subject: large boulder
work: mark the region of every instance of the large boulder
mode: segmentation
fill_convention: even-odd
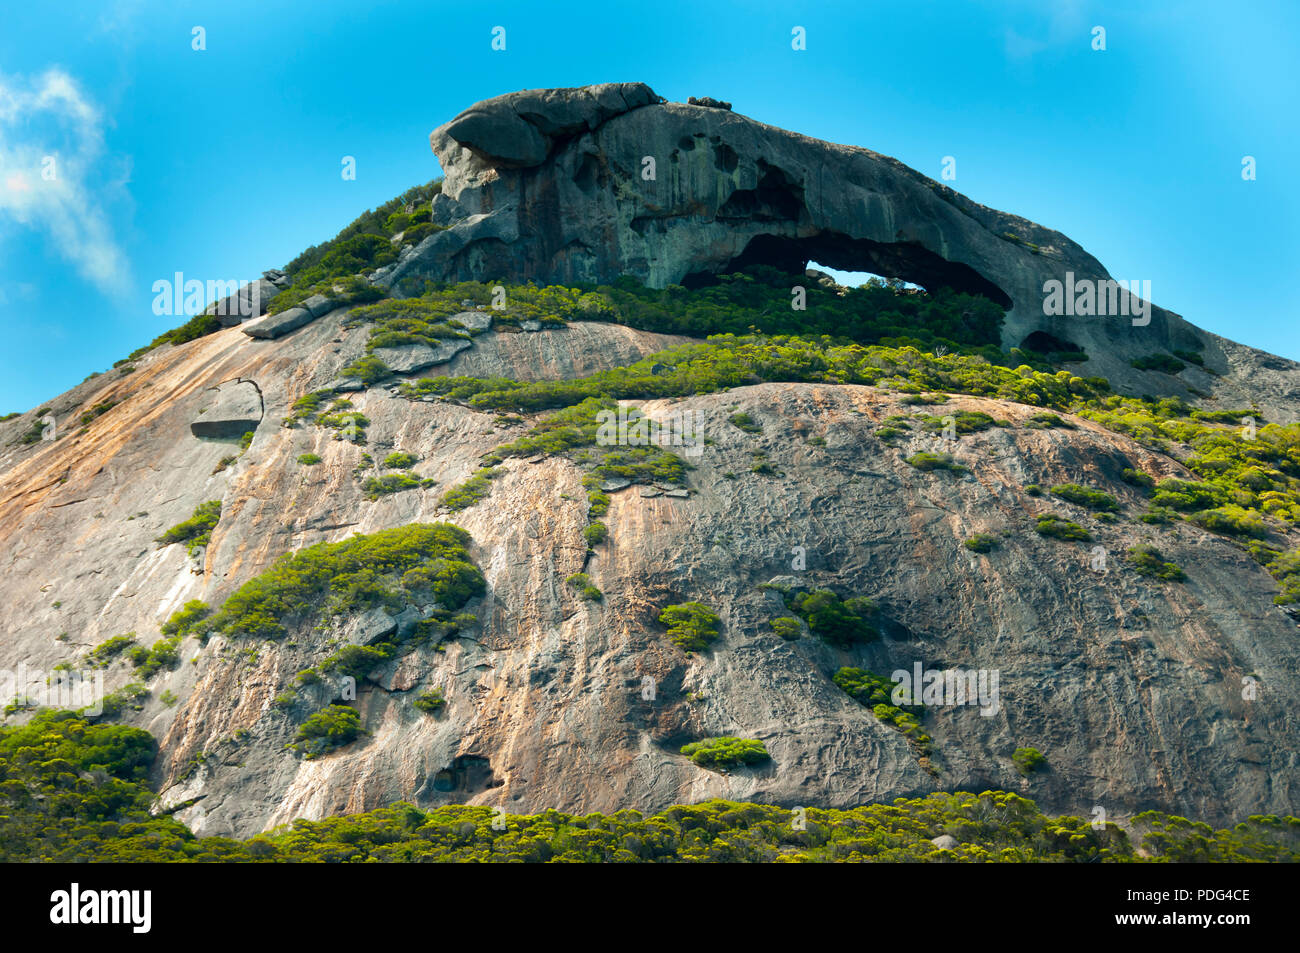
[[[254,323],[250,323],[241,329],[248,336],[261,339],[272,339],[281,337],[308,324],[318,316],[305,307],[295,307],[264,318]]]
[[[662,100],[644,83],[615,83],[576,88],[530,90],[497,97],[476,104],[430,135],[432,149],[440,155],[455,147],[465,147],[497,167],[532,167],[545,160],[558,139],[594,129],[609,119],[633,109]]]
[[[193,436],[226,439],[242,437],[246,433],[256,430],[262,420],[264,409],[261,391],[253,381],[241,379],[222,383],[208,392],[204,405],[190,426]]]

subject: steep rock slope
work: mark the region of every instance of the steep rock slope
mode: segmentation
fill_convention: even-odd
[[[274,704],[296,672],[319,661],[337,633],[302,633],[287,642],[186,641],[183,665],[155,676],[139,723],[160,737],[163,800],[199,831],[246,834],[297,817],[366,809],[397,799],[496,804],[510,810],[655,808],[715,796],[843,806],[937,788],[1020,787],[1053,808],[1124,813],[1162,804],[1206,819],[1295,808],[1296,723],[1288,705],[1299,662],[1294,622],[1270,604],[1273,581],[1237,548],[1190,525],[1172,531],[1092,521],[1069,504],[1026,497],[1025,484],[1083,481],[1110,489],[1131,509],[1139,499],[1116,478],[1125,465],[1173,475],[1178,465],[1080,419],[1075,431],[1004,428],[961,437],[958,454],[972,474],[922,473],[903,460],[931,439],[890,448],[873,434],[880,421],[907,408],[871,387],[769,384],[643,406],[653,415],[692,409],[713,441],[692,463],[689,499],[616,491],[605,519],[611,538],[586,562],[583,474],[564,459],[510,460],[488,499],[449,518],[470,532],[489,590],[470,606],[479,623],[441,653],[427,647],[380,667],[358,692],[367,737],[322,759],[305,760],[284,748],[302,714]],[[189,598],[215,603],[287,550],[435,518],[440,491],[471,474],[480,456],[522,429],[453,404],[405,400],[377,387],[353,398],[370,419],[367,448],[331,439],[329,430],[278,428],[293,399],[330,379],[357,347],[334,314],[279,343],[251,341],[232,329],[145,359],[135,372],[81,399],[125,398],[81,436],[39,446],[7,472],[0,523],[9,598],[3,609],[5,659],[47,668],[122,631],[148,633]],[[932,776],[903,737],[832,685],[829,675],[845,664],[886,672],[914,665],[999,670],[1001,711],[988,718],[972,707],[941,709],[925,724],[936,743]],[[871,596],[883,608],[885,639],[851,651],[776,637],[767,620],[787,613],[776,594],[755,587],[779,575]],[[530,334],[489,333],[457,360],[518,373],[564,341],[570,368],[599,366],[620,348],[647,353],[666,341],[619,327],[593,324]],[[218,474],[210,473],[232,445],[187,434],[212,385],[231,380],[258,381],[267,412],[247,453]],[[353,472],[361,453],[395,448],[419,455],[416,471],[440,486],[367,501]],[[722,734],[761,738],[774,758],[768,766],[722,775],[694,766],[675,750],[692,737]],[[724,635],[710,651],[687,657],[668,643],[655,619],[662,606],[694,599],[719,609]],[[151,539],[207,499],[222,499],[224,512],[198,568],[178,545],[159,549]],[[1189,582],[1170,586],[1135,576],[1118,557],[1146,537],[1187,571]],[[1058,511],[1091,527],[1096,544],[1065,543],[1034,535],[1032,514]],[[978,410],[1022,424],[1032,407],[956,397],[945,411]],[[1050,771],[1022,783],[1008,756],[1025,744],[1049,753]],[[605,600],[583,603],[563,580],[584,565]],[[448,705],[434,718],[411,706],[415,693],[438,686]],[[961,544],[977,531],[1004,535],[997,551],[977,556]],[[1243,702],[1240,679],[1250,673],[1268,688],[1259,702]],[[763,430],[747,435],[727,420],[746,411]],[[330,701],[329,684],[304,695],[304,711]],[[1094,572],[1092,544],[1112,555],[1107,572]],[[759,450],[780,476],[750,472]],[[792,547],[805,548],[806,571],[791,569]],[[294,461],[309,450],[325,459],[311,468]],[[111,686],[131,677],[124,666],[108,670]]]

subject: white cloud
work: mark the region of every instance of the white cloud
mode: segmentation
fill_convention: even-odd
[[[1027,35],[1012,27],[1007,27],[1004,32],[1004,50],[1007,57],[1012,60],[1028,59],[1050,48],[1064,48],[1073,43],[1087,43],[1089,39],[1088,23],[1080,0],[1057,0],[1048,6],[1045,18],[1043,8],[1035,0],[1026,7],[1025,18],[1037,21]]]
[[[32,78],[0,76],[0,230],[8,223],[46,234],[58,252],[84,276],[108,294],[124,290],[128,279],[127,259],[116,239],[103,197],[121,183],[106,182],[102,112],[83,92],[75,79],[59,69],[51,69]]]

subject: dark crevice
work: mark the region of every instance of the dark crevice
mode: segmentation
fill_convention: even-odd
[[[812,260],[827,267],[849,272],[865,272],[911,282],[931,292],[946,287],[955,291],[981,295],[1008,309],[1014,304],[1003,290],[967,265],[949,261],[920,245],[907,242],[886,243],[854,238],[830,231],[806,238],[793,238],[776,235],[759,235],[752,239],[741,254],[711,273],[695,273],[684,278],[681,284],[688,288],[699,287],[712,283],[715,274],[726,274],[744,270],[755,265],[771,266],[792,274],[802,274]]]

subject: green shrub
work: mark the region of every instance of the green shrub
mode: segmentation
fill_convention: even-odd
[[[887,678],[865,669],[853,667],[842,667],[831,678],[836,685],[861,704],[870,709],[876,718],[903,734],[916,750],[924,765],[929,769],[929,757],[933,751],[933,738],[923,730],[920,719],[925,709],[919,705],[898,706],[893,704],[892,698],[895,684]]]
[[[1141,370],[1155,370],[1172,375],[1182,371],[1186,366],[1183,361],[1168,354],[1157,353],[1132,360],[1130,364],[1135,368]]]
[[[106,720],[119,717],[128,708],[137,711],[144,709],[142,699],[147,698],[150,692],[141,682],[131,682],[119,689],[104,696],[101,701],[101,711],[97,718]],[[82,709],[77,713],[82,714],[86,709]]]
[[[1041,486],[1036,484],[1029,484],[1024,487],[1025,494],[1032,497],[1039,497],[1043,495],[1043,490]]]
[[[412,472],[386,474],[376,477],[369,477],[362,483],[362,491],[366,498],[372,501],[378,500],[382,496],[389,495],[406,490],[426,488],[435,484],[435,480],[423,478]]]
[[[470,560],[467,547],[470,537],[463,530],[445,523],[408,525],[350,538],[338,543],[321,543],[281,557],[271,568],[247,582],[232,594],[211,620],[210,629],[234,635],[274,638],[284,635],[286,623],[308,624],[318,616],[362,610],[379,605],[404,605],[411,593],[427,593],[449,613],[459,610],[470,598],[483,594],[486,584],[480,571]]]
[[[356,680],[362,679],[376,667],[391,657],[391,646],[381,644],[377,645],[345,645],[322,661],[319,667],[321,671],[337,671]]]
[[[608,530],[605,524],[599,521],[593,521],[583,528],[583,537],[589,547],[593,547],[605,541],[608,536]]]
[[[1052,514],[1047,514],[1037,517],[1036,532],[1047,537],[1069,541],[1089,541],[1093,538],[1090,533],[1081,526],[1073,522]]]
[[[199,600],[190,600],[169,618],[160,628],[163,635],[179,635],[183,638],[192,634],[205,638],[208,631],[207,619],[211,614],[212,610],[207,604]]]
[[[802,627],[797,619],[788,616],[769,619],[769,624],[775,633],[785,640],[792,641],[799,639],[802,633]]]
[[[382,465],[386,469],[399,469],[403,470],[410,469],[414,464],[418,462],[418,458],[414,455],[409,453],[399,451],[395,451],[387,455],[384,459]]]
[[[370,353],[353,361],[341,368],[339,373],[342,378],[355,379],[368,386],[376,383],[392,375],[391,369],[380,359]]]
[[[1149,576],[1168,581],[1184,581],[1186,576],[1182,569],[1172,562],[1165,561],[1163,556],[1154,546],[1142,544],[1129,548],[1127,552],[1128,558],[1135,571],[1144,576]]]
[[[769,761],[770,757],[763,742],[753,739],[742,739],[730,736],[721,736],[708,738],[682,746],[681,753],[697,765],[711,769],[727,769]]]
[[[964,541],[965,547],[974,552],[979,553],[986,553],[997,547],[1000,541],[998,537],[988,534],[978,533]]]
[[[599,601],[604,597],[599,589],[591,584],[590,578],[586,573],[580,572],[570,575],[566,580],[567,584],[579,590],[579,594],[582,599],[589,601]]]
[[[1033,414],[1026,422],[1025,427],[1032,429],[1049,429],[1054,428],[1075,429],[1075,425],[1065,420],[1056,414],[1044,411]]]
[[[322,462],[323,458],[314,453],[304,453],[297,458],[297,462],[301,465],[310,466],[318,464]]]
[[[1051,487],[1051,493],[1067,501],[1094,511],[1107,512],[1116,512],[1119,508],[1119,503],[1114,497],[1099,490],[1073,483],[1067,483]]]
[[[951,454],[947,453],[935,453],[922,451],[907,458],[905,462],[921,471],[946,470],[958,474],[963,474],[969,472],[966,467],[955,462]]]
[[[1030,747],[1016,748],[1011,758],[1017,769],[1022,775],[1027,777],[1033,773],[1044,768],[1046,764],[1046,758],[1037,749]]]
[[[829,590],[820,589],[812,592],[798,592],[785,598],[787,607],[803,618],[812,634],[837,647],[847,647],[855,644],[871,642],[879,638],[879,631],[872,620],[878,611],[870,599],[862,597],[841,598]]]
[[[1225,489],[1207,482],[1186,481],[1170,477],[1157,482],[1151,501],[1152,507],[1164,507],[1182,512],[1188,512],[1212,508],[1229,502],[1229,496]]]
[[[1124,468],[1121,474],[1121,478],[1124,482],[1134,486],[1146,489],[1150,489],[1154,487],[1155,481],[1153,477],[1143,471],[1137,470],[1130,468]]]
[[[220,519],[222,507],[221,500],[212,500],[199,505],[190,518],[172,527],[155,540],[161,547],[180,542],[189,542],[189,555],[195,555],[199,549],[208,545],[211,539],[211,534]]]
[[[686,603],[668,606],[660,612],[657,620],[668,628],[667,635],[670,641],[685,652],[701,651],[707,648],[709,644],[718,638],[721,620],[713,611],[697,601],[691,601]]]
[[[157,640],[151,648],[135,647],[128,656],[137,669],[137,674],[143,679],[147,680],[164,668],[175,668],[180,659],[179,647],[183,637],[179,634]]]
[[[123,652],[135,644],[136,635],[133,631],[125,634],[115,636],[97,645],[88,654],[87,659],[95,668],[104,668]]]
[[[467,481],[447,491],[440,500],[440,505],[455,511],[463,510],[487,497],[491,490],[490,481],[499,475],[500,471],[493,467],[484,467],[474,473]]]
[[[960,435],[982,431],[999,424],[993,417],[983,412],[961,411],[950,415],[952,428]],[[924,430],[932,432],[940,432],[946,429],[948,425],[944,416],[931,416],[923,419],[922,426]]]
[[[1151,507],[1147,512],[1139,515],[1138,518],[1141,522],[1153,525],[1162,525],[1171,523],[1179,518],[1177,514],[1174,510],[1164,507]]]
[[[309,716],[298,729],[292,748],[303,753],[306,759],[310,760],[354,741],[362,733],[359,714],[353,707],[340,704],[332,704],[326,708]]]
[[[440,688],[432,688],[424,691],[413,700],[414,707],[427,714],[435,714],[447,705]]]
[[[1234,504],[1228,504],[1217,508],[1193,513],[1187,518],[1192,522],[1212,532],[1232,536],[1261,538],[1267,535],[1268,531],[1258,513],[1243,508]]]
[[[748,413],[742,412],[738,412],[729,416],[728,420],[734,426],[746,433],[753,434],[762,433],[762,428]]]

